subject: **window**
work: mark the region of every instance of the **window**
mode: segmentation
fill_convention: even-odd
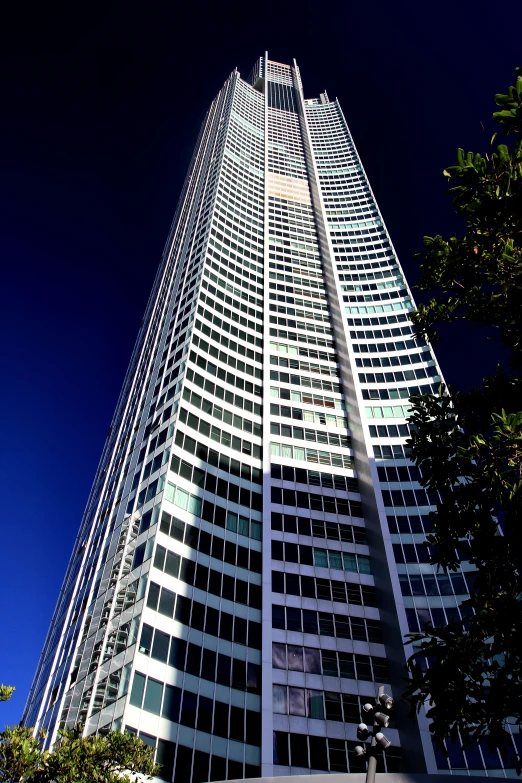
[[[318,567],[328,567],[328,562],[327,551],[315,548],[314,549],[314,565]]]
[[[288,662],[288,669],[298,671],[304,671],[303,660],[303,648],[294,646],[288,646],[287,650]]]
[[[168,653],[170,640],[170,636],[156,629],[154,637],[154,643],[152,649],[151,657],[162,662],[166,663],[168,658]]]
[[[304,689],[300,688],[288,687],[288,696],[289,714],[301,716],[306,716],[305,699],[305,693]]]
[[[162,716],[174,722],[179,722],[179,716],[181,701],[182,690],[176,686],[165,685],[165,692],[162,710]]]
[[[304,648],[304,663],[305,671],[311,673],[321,673],[321,663],[320,650],[312,648]]]
[[[307,711],[310,718],[324,720],[325,715],[324,710],[323,695],[320,691],[307,690],[308,707]]]
[[[324,612],[318,612],[310,610],[303,610],[287,607],[278,606],[274,604],[272,607],[273,627],[285,630],[293,630],[308,633],[319,634],[327,636],[350,639],[351,638],[378,643],[382,643],[381,627],[378,621],[369,620]]]
[[[273,709],[274,713],[279,714],[288,714],[287,690],[286,686],[277,685],[273,685]]]
[[[251,620],[247,622],[241,618],[236,618],[234,640],[232,636],[233,616],[224,611],[219,612],[211,607],[206,607],[198,602],[182,596],[177,596],[164,588],[160,588],[156,583],[150,583],[147,606],[170,617],[174,617],[174,605],[175,607],[175,619],[187,626],[197,618],[204,619],[204,629],[205,633],[232,641],[241,644],[245,644],[260,650],[261,636],[260,624]],[[176,646],[171,644],[169,660],[172,660],[173,655],[176,651]]]
[[[143,709],[156,715],[160,715],[161,704],[163,688],[163,683],[155,680],[149,677],[147,683],[143,705]]]
[[[138,672],[135,672],[134,677],[132,689],[131,691],[130,702],[132,705],[141,708],[142,703],[145,684],[146,679],[144,675]]]

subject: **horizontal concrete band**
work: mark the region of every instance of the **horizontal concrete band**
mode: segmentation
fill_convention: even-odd
[[[225,783],[365,783],[366,773],[347,774],[343,773],[337,774],[323,773],[325,774],[267,777],[244,780],[229,781]],[[469,783],[473,776],[461,775],[389,773],[378,773],[376,777],[376,783],[450,783]],[[488,777],[487,780],[493,783],[505,783],[506,777]]]

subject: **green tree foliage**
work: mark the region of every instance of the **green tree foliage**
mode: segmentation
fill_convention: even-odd
[[[441,496],[433,516],[434,532],[426,538],[434,553],[431,562],[447,571],[458,567],[457,542],[467,539],[470,547],[470,560],[478,572],[468,604],[474,613],[465,624],[457,621],[437,630],[428,625],[422,634],[409,635],[417,650],[407,663],[411,679],[405,696],[415,710],[427,701],[432,734],[439,748],[446,737],[474,745],[485,735],[490,746],[504,747],[508,723],[519,733],[522,722],[522,535],[518,529],[522,521],[522,68],[517,68],[516,84],[494,98],[500,110],[492,114],[505,144],[494,133],[487,155],[457,152],[457,164],[443,172],[450,182],[454,208],[466,223],[464,238],[425,237],[419,288],[433,296],[428,304],[420,305],[414,318],[418,331],[435,342],[439,341],[438,325],[462,320],[487,328],[508,355],[507,366],[484,380],[480,388],[467,392],[441,388],[439,394],[412,398],[412,421],[417,427],[411,441],[413,459],[422,470],[425,488]],[[426,656],[431,661],[428,668],[420,665]]]
[[[42,741],[46,735],[43,731],[35,737],[32,729],[21,726],[7,727],[0,735],[0,783],[127,783],[150,778],[160,770],[153,760],[154,750],[135,736],[112,731],[106,735],[82,736],[82,725],[72,729],[59,730],[59,738],[52,751],[42,749]],[[9,686],[0,686],[0,701],[8,701],[15,689]]]
[[[7,686],[2,684],[0,687],[0,701],[9,701],[13,693],[16,689],[12,686]]]
[[[52,751],[42,750],[41,743],[43,736],[34,737],[31,729],[21,726],[7,727],[0,735],[0,782],[5,783],[117,783],[128,783],[142,779],[142,775],[152,776],[159,768],[153,763],[153,749],[134,736],[112,731],[105,736],[95,735],[83,737],[81,726],[71,730],[60,730],[59,739]]]

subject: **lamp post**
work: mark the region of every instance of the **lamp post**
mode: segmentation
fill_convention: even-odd
[[[365,723],[359,724],[357,731],[357,738],[363,741],[367,739],[371,736],[371,741],[368,756],[366,783],[375,783],[375,778],[377,763],[376,753],[379,746],[383,751],[391,745],[391,741],[382,733],[381,729],[388,727],[390,719],[389,714],[393,706],[393,699],[388,695],[384,693],[384,686],[380,686],[375,702],[375,706],[369,703],[363,705],[363,711],[367,717],[373,724],[372,732]],[[366,756],[367,752],[367,745],[360,745],[355,747],[355,752],[358,757]]]

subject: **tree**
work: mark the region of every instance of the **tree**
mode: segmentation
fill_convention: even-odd
[[[439,499],[433,517],[433,533],[427,537],[432,563],[447,571],[459,567],[458,547],[466,540],[477,575],[466,607],[470,615],[465,622],[451,622],[444,628],[425,627],[422,633],[408,636],[416,650],[408,662],[410,680],[405,697],[417,712],[426,701],[435,744],[444,751],[443,739],[475,746],[484,736],[490,747],[508,748],[507,724],[520,733],[522,721],[522,566],[519,528],[522,512],[522,68],[517,68],[516,84],[494,98],[500,110],[492,114],[506,143],[499,143],[495,132],[486,155],[457,152],[457,164],[443,172],[450,182],[454,208],[467,224],[463,238],[425,237],[419,288],[432,296],[428,304],[420,305],[413,318],[418,332],[436,342],[440,339],[439,325],[464,321],[485,328],[509,356],[505,367],[499,367],[495,376],[485,378],[479,388],[467,392],[441,387],[438,394],[412,397],[412,417],[415,431],[411,439],[412,458],[422,471],[424,487]],[[520,775],[522,764],[518,753],[517,770]]]
[[[9,701],[15,689],[13,686],[7,686],[2,684],[1,686],[0,684],[0,701]]]
[[[59,738],[52,751],[42,749],[41,742],[46,736],[44,731],[35,737],[32,729],[22,726],[7,727],[0,735],[0,782],[6,783],[128,783],[156,773],[160,770],[153,760],[154,750],[135,736],[112,731],[105,735],[82,736],[82,725],[72,729],[59,730]],[[9,700],[15,689],[9,686],[0,686],[0,701]]]

